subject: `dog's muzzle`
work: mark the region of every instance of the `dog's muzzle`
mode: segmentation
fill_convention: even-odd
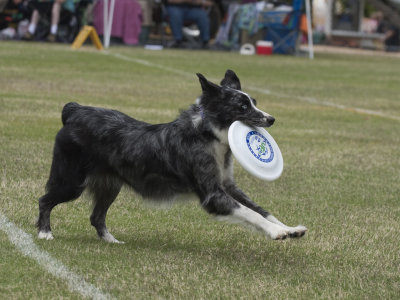
[[[272,116],[268,116],[266,117],[265,118],[266,126],[264,127],[269,127],[273,125],[275,121],[275,118]]]
[[[275,118],[272,116],[265,114],[261,115],[263,116],[258,116],[254,118],[249,118],[245,120],[243,120],[244,123],[250,126],[261,127],[269,127],[273,125],[275,121]]]

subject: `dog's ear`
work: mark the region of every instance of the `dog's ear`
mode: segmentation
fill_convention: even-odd
[[[225,74],[225,76],[223,80],[221,82],[221,86],[223,86],[238,90],[241,90],[241,86],[239,78],[237,76],[234,71],[228,69]]]
[[[196,75],[198,76],[202,89],[203,93],[219,93],[221,89],[220,86],[217,85],[207,80],[202,74],[198,73]]]

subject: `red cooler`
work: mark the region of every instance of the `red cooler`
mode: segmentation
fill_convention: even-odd
[[[261,40],[256,42],[256,53],[259,55],[271,55],[273,51],[273,42],[271,41],[261,41]]]

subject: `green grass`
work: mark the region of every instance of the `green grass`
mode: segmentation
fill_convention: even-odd
[[[0,211],[26,232],[36,236],[37,200],[43,193],[49,171],[54,137],[61,125],[60,112],[66,102],[75,101],[85,104],[114,108],[148,122],[168,122],[194,101],[201,91],[195,72],[216,80],[221,78],[228,67],[235,70],[242,81],[243,89],[250,88],[268,89],[272,93],[251,92],[261,108],[275,116],[278,122],[269,130],[279,144],[285,163],[283,175],[277,181],[265,183],[254,178],[237,165],[235,169],[238,184],[256,201],[288,225],[304,224],[309,230],[307,236],[299,240],[271,241],[238,226],[215,221],[202,210],[196,199],[177,204],[169,210],[155,210],[143,204],[139,197],[125,188],[109,211],[108,226],[116,238],[125,241],[125,245],[111,245],[99,241],[89,222],[90,204],[87,196],[55,208],[52,215],[54,241],[34,240],[39,246],[85,279],[113,297],[123,299],[324,299],[333,298],[356,299],[398,299],[400,292],[400,120],[399,60],[395,58],[334,55],[318,55],[314,61],[297,57],[275,56],[270,57],[244,56],[234,53],[167,51],[151,52],[139,48],[113,47],[108,51],[113,55],[104,55],[89,47],[73,52],[68,46],[9,42],[0,42]],[[77,294],[69,291],[66,283],[53,277],[15,249],[0,230],[0,299],[57,298],[82,298]],[[380,111],[390,117],[380,117],[301,101],[298,97],[309,97],[347,107]],[[163,67],[148,66],[133,61],[141,59]],[[189,73],[192,77],[171,72],[166,67]],[[120,54],[132,61],[120,59],[114,54]]]

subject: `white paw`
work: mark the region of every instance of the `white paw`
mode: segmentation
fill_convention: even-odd
[[[271,239],[276,240],[282,240],[287,238],[289,234],[289,232],[284,228],[278,225],[274,224],[272,224],[271,226],[270,224],[267,234]]]
[[[40,231],[38,234],[38,238],[40,239],[53,240],[54,238],[51,232],[52,231],[46,232]]]
[[[291,227],[289,230],[289,236],[293,238],[300,237],[304,236],[308,229],[304,226],[301,225],[294,227]]]
[[[125,244],[125,242],[117,240],[113,235],[108,232],[107,232],[103,235],[102,239],[107,242],[109,243],[124,244]]]

